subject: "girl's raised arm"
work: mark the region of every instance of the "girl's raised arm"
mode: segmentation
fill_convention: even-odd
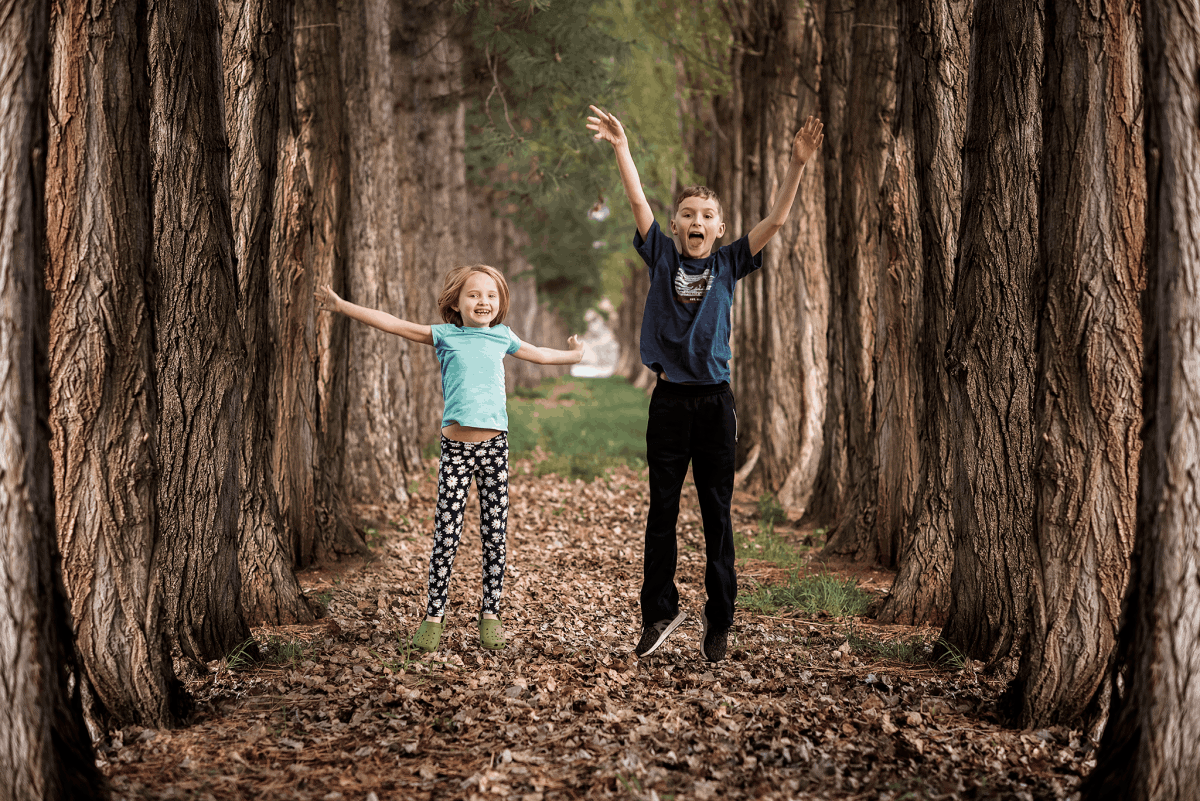
[[[353,304],[339,297],[328,285],[318,287],[314,294],[318,309],[338,312],[382,331],[396,335],[421,344],[433,345],[433,340],[431,326],[418,324],[398,318],[385,312]]]
[[[546,365],[555,364],[575,364],[581,361],[583,354],[583,344],[575,334],[568,339],[569,350],[562,350],[535,346],[522,341],[520,348],[512,354],[517,358],[534,363]]]

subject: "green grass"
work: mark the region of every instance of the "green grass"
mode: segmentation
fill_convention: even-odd
[[[532,457],[538,447],[547,457],[536,464],[537,475],[555,473],[589,482],[613,467],[624,463],[638,470],[645,466],[645,433],[649,399],[644,393],[621,378],[589,379],[565,377],[546,381],[534,389],[520,389],[508,397],[510,456],[512,460]],[[548,397],[556,384],[571,385],[570,390],[558,396],[557,401],[575,401],[569,404],[548,406],[537,401]]]
[[[760,520],[757,534],[748,535],[735,530],[734,541],[736,558],[743,560],[756,559],[770,562],[780,567],[798,567],[806,561],[806,548],[794,546],[775,531],[773,523]]]
[[[761,494],[757,502],[757,506],[760,520],[772,525],[787,522],[787,513],[774,494],[769,492]]]
[[[823,613],[835,618],[863,615],[870,603],[871,597],[857,586],[857,581],[853,579],[841,580],[829,574],[809,574],[801,576],[797,570],[789,576],[787,583],[780,585],[758,586],[751,592],[738,596],[738,604],[746,609],[765,614],[772,614],[783,609],[794,608],[811,615]]]

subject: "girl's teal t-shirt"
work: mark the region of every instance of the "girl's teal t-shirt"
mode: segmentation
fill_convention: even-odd
[[[515,353],[521,346],[521,340],[506,326],[501,324],[485,328],[441,324],[431,326],[433,342],[440,365],[445,406],[441,427],[454,423],[464,426],[508,431],[503,357]]]

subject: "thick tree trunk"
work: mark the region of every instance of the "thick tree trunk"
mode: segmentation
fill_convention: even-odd
[[[105,797],[80,705],[79,681],[71,682],[74,656],[55,539],[54,491],[48,431],[47,308],[40,243],[43,226],[42,184],[44,176],[47,33],[47,10],[41,0],[5,0],[0,3],[0,167],[0,676],[0,801],[64,801]]]
[[[850,482],[847,430],[846,385],[851,353],[846,341],[848,283],[845,224],[842,212],[848,116],[847,100],[851,81],[851,48],[855,8],[853,0],[827,0],[825,10],[824,40],[820,100],[825,138],[821,154],[824,170],[824,189],[826,228],[826,259],[830,277],[829,288],[827,338],[828,372],[821,454],[813,494],[808,507],[809,517],[820,522],[835,522],[845,501]]]
[[[137,1],[116,0],[101,7],[83,0],[55,5],[50,85],[51,129],[47,161],[47,209],[48,283],[54,299],[50,322],[51,406],[59,544],[90,716],[102,727],[135,723],[155,727],[172,726],[178,719],[184,695],[172,668],[162,592],[152,561],[160,542],[158,519],[158,391],[154,383],[153,298],[150,291],[151,245],[149,114],[146,42],[142,39]]]
[[[344,294],[344,220],[347,191],[344,103],[340,71],[340,32],[336,7],[320,0],[304,0],[293,5],[292,52],[283,65],[280,83],[280,134],[270,261],[271,322],[276,358],[271,381],[275,436],[272,451],[272,467],[280,509],[288,532],[286,546],[294,564],[301,567],[366,551],[366,545],[352,526],[340,492],[344,460],[348,320],[340,315],[316,314],[312,292],[323,283]]]
[[[161,539],[157,555],[172,638],[185,657],[204,662],[223,656],[251,636],[242,612],[238,563],[239,451],[241,439],[241,371],[245,365],[238,317],[229,198],[228,152],[223,115],[219,23],[215,0],[154,1],[148,7],[151,142],[151,185],[154,228],[153,256],[155,333],[158,341],[156,371],[160,397],[158,510]]]
[[[776,494],[784,505],[802,514],[810,499],[821,452],[828,364],[826,345],[829,281],[824,249],[825,225],[822,161],[816,157],[807,166],[787,223],[763,251],[763,270],[740,282],[735,319],[738,344],[734,375],[741,423],[750,445],[761,444],[759,468],[764,488]],[[739,80],[745,100],[742,203],[742,221],[751,226],[767,213],[790,159],[793,137],[807,115],[819,113],[817,90],[820,84],[822,15],[825,4],[782,1],[759,5],[749,19]]]
[[[883,227],[883,190],[892,150],[892,132],[896,111],[897,11],[891,0],[868,0],[855,6],[850,84],[848,92],[841,206],[843,242],[838,257],[843,260],[831,265],[831,272],[843,277],[843,327],[844,409],[849,485],[826,551],[872,562],[880,555],[875,532],[879,471],[875,406],[879,277],[886,267],[888,257]]]
[[[287,624],[313,621],[315,615],[304,598],[283,542],[286,536],[271,475],[270,445],[273,435],[269,396],[273,357],[269,320],[270,254],[279,118],[279,79],[290,39],[289,16],[280,0],[221,0],[226,125],[230,148],[231,205],[239,294],[238,314],[247,354],[242,377],[242,435],[240,441],[240,478],[239,561],[242,605],[249,623]]]
[[[346,262],[348,299],[416,322],[435,323],[441,320],[412,315],[427,303],[412,303],[416,296],[428,296],[440,289],[428,280],[406,283],[406,265],[411,261],[423,262],[433,254],[407,249],[403,231],[405,202],[399,190],[400,174],[417,139],[399,110],[413,101],[408,92],[425,88],[412,85],[412,64],[402,64],[392,48],[410,50],[400,43],[413,35],[412,28],[430,24],[427,15],[410,15],[399,0],[358,0],[344,4],[340,15],[347,116],[349,171],[349,206]],[[356,323],[349,330],[348,403],[346,437],[346,476],[350,496],[361,503],[407,502],[407,480],[419,471],[420,443],[432,435],[434,428],[419,428],[430,416],[412,390],[428,380],[425,375],[414,384],[413,361],[427,370],[428,348]],[[435,59],[427,44],[420,48],[426,59]],[[446,67],[457,69],[461,59]],[[453,259],[452,252],[437,255]]]
[[[1043,8],[1040,0],[977,0],[973,30],[970,87],[971,101],[965,150],[963,214],[948,364],[952,418],[958,429],[954,468],[955,555],[950,612],[942,637],[970,657],[996,663],[1022,642],[1027,626],[1028,577],[1032,569],[1033,480],[1033,408],[1037,329],[1035,287],[1038,282],[1039,211]]]
[[[888,160],[883,179],[880,229],[882,251],[877,280],[876,351],[874,407],[876,464],[878,469],[875,499],[874,529],[870,534],[875,542],[876,561],[887,567],[895,567],[913,515],[920,463],[917,421],[921,413],[919,356],[924,274],[915,155],[915,96],[907,62],[901,66],[897,55],[897,100],[894,121],[888,140]]]
[[[464,60],[461,21],[457,28],[453,4],[447,0],[402,0],[396,15],[400,23],[393,52],[393,69],[396,75],[397,123],[404,132],[397,193],[401,199],[401,232],[403,253],[410,255],[401,264],[404,286],[422,290],[410,294],[405,303],[408,320],[440,324],[437,302],[447,271],[463,262],[464,231],[461,216],[469,203],[464,155],[465,143],[465,114],[462,67]],[[438,441],[443,404],[439,366],[433,348],[412,345],[403,364],[407,392],[413,412],[406,425],[415,446]],[[409,470],[419,469],[416,464],[409,464]]]
[[[1019,722],[1024,727],[1077,723],[1099,693],[1115,645],[1134,536],[1141,419],[1141,316],[1137,305],[1143,281],[1145,173],[1141,111],[1140,13],[1123,3],[1106,3],[1100,8],[1074,0],[1055,0],[1047,13],[1042,225],[1048,289],[1039,342],[1040,377],[1035,408],[1036,478],[1035,561],[1031,575],[1030,630],[1013,693],[1020,703]]]
[[[949,605],[953,526],[951,507],[951,454],[956,438],[949,409],[949,385],[944,360],[952,310],[952,294],[961,205],[962,179],[961,153],[966,124],[966,96],[972,0],[909,0],[902,7],[902,58],[911,88],[918,205],[924,266],[923,271],[917,375],[919,381],[912,394],[921,398],[917,430],[921,432],[917,491],[893,588],[877,619],[884,623],[942,625],[945,621]]]
[[[1146,417],[1139,481],[1136,564],[1123,616],[1119,670],[1124,686],[1114,703],[1094,770],[1083,791],[1084,798],[1152,801],[1197,798],[1200,793],[1200,619],[1200,586],[1195,579],[1200,558],[1200,508],[1194,482],[1200,467],[1200,393],[1197,389],[1195,366],[1200,357],[1200,196],[1194,177],[1200,174],[1200,132],[1196,125],[1196,111],[1200,106],[1200,54],[1194,33],[1200,29],[1200,10],[1194,2],[1166,0],[1145,5],[1146,81],[1145,86],[1148,169],[1148,289],[1144,296],[1145,344],[1144,408]]]

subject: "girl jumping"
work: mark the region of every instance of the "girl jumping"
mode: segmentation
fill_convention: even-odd
[[[450,577],[463,526],[463,518],[471,477],[475,477],[480,499],[480,530],[483,558],[483,600],[478,622],[481,646],[492,650],[506,647],[499,614],[505,564],[508,505],[508,467],[507,418],[503,359],[506,353],[537,364],[575,364],[582,359],[582,345],[575,335],[568,340],[569,350],[542,348],[522,342],[503,322],[509,307],[509,291],[504,275],[489,265],[459,266],[448,273],[437,305],[445,325],[421,325],[345,301],[325,285],[314,293],[320,309],[339,312],[378,329],[420,343],[434,346],[440,364],[445,408],[441,425],[441,449],[433,547],[428,574],[427,616],[412,639],[415,647],[430,652],[437,650],[442,632]]]

